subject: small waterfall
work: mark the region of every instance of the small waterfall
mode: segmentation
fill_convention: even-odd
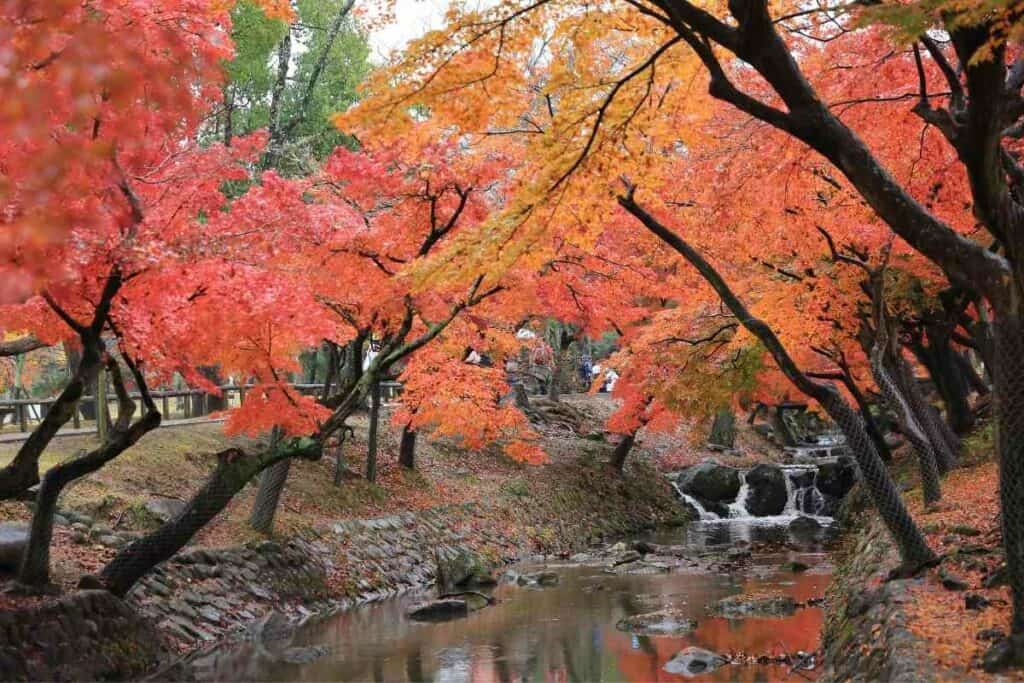
[[[799,514],[800,509],[797,497],[799,493],[795,489],[793,480],[789,472],[783,471],[786,489],[787,499],[782,515],[785,516],[793,516]]]
[[[751,516],[746,507],[746,503],[749,492],[749,487],[746,477],[746,472],[742,470],[739,474],[741,485],[734,502],[729,504],[728,509],[730,518],[743,518]]]
[[[812,515],[819,515],[824,508],[825,500],[823,495],[816,486],[816,470],[810,478],[809,482],[805,481],[797,487],[796,479],[808,474],[808,470],[791,470],[787,475],[787,484],[788,500],[784,514],[791,515],[807,514]]]
[[[703,505],[696,499],[688,494],[684,493],[678,486],[675,481],[671,481],[671,485],[682,500],[696,510],[700,521],[717,520],[721,518],[718,515],[705,509]]]
[[[746,506],[751,492],[751,487],[747,480],[747,472],[739,471],[740,487],[734,501],[727,504],[727,516],[722,516],[708,509],[696,498],[682,491],[676,481],[677,475],[669,476],[670,482],[680,499],[697,513],[700,521],[729,521],[765,524],[784,524],[796,517],[803,515],[822,516],[827,507],[825,497],[816,485],[817,473],[817,465],[799,466],[790,465],[782,467],[786,492],[786,500],[783,510],[777,515],[760,517],[752,515]]]

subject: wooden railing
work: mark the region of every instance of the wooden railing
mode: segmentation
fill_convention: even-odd
[[[149,392],[160,409],[165,421],[202,418],[219,411],[240,406],[252,384],[242,385],[227,384],[220,387],[222,395],[218,397],[197,389],[169,390],[156,390]],[[10,399],[0,398],[0,432],[29,432],[39,424],[56,399]],[[96,416],[96,397],[84,396],[78,401],[71,422],[71,428],[80,429],[85,425],[98,427]],[[396,381],[381,382],[382,404],[396,403],[401,395],[401,384]],[[319,395],[323,388],[323,384],[295,383],[292,387],[304,394]],[[112,421],[117,418],[117,397],[110,393],[105,399],[107,406],[106,412]],[[138,393],[131,393],[133,399],[139,399]]]

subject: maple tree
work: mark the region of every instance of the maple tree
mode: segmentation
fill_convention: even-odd
[[[1023,381],[1019,369],[1021,329],[1018,206],[1014,192],[1020,177],[1016,158],[1023,68],[1005,40],[1016,25],[1012,8],[975,5],[942,7],[921,3],[891,10],[908,43],[894,44],[887,28],[857,23],[878,17],[841,6],[640,2],[595,6],[553,0],[534,3],[504,2],[490,9],[453,11],[447,26],[424,37],[373,81],[363,105],[343,119],[400,136],[412,122],[408,113],[421,107],[485,147],[497,137],[517,137],[531,180],[479,234],[460,245],[468,265],[460,270],[429,267],[420,272],[424,285],[522,261],[543,262],[553,234],[587,249],[615,214],[615,176],[625,172],[661,215],[682,216],[698,248],[732,269],[751,270],[741,259],[751,253],[779,274],[802,282],[797,234],[807,243],[813,224],[825,221],[839,242],[878,248],[892,230],[906,267],[935,299],[942,290],[962,294],[946,317],[946,347],[951,328],[966,331],[994,377],[1000,427],[1001,491],[1007,557],[1015,589],[1014,634],[1024,629],[1024,563],[1021,559],[1022,526],[1016,518],[1024,488],[1017,435],[1024,423]],[[777,156],[738,154],[733,163],[706,167],[688,185],[672,175],[683,165],[701,166],[702,152],[724,138],[752,149],[775,147]],[[841,351],[863,363],[865,348],[853,355],[856,279],[846,279]],[[828,341],[834,320],[799,316],[805,340]],[[690,215],[728,205],[717,217],[729,230],[708,231]],[[778,302],[779,286],[755,288],[757,306]],[[791,314],[792,306],[765,306],[767,323]],[[796,354],[813,353],[820,343],[789,345]],[[938,43],[924,28],[943,30],[950,41]],[[804,306],[831,288],[822,287],[804,295]],[[892,112],[885,126],[876,125],[881,112]],[[724,122],[734,127],[729,136],[717,125]],[[906,154],[911,139],[921,152]],[[803,392],[820,393],[800,380]]]

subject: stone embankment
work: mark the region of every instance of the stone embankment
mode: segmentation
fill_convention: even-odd
[[[228,549],[189,548],[158,567],[120,601],[106,593],[82,592],[37,605],[38,614],[0,613],[6,636],[0,655],[0,679],[104,679],[137,677],[141,672],[157,670],[165,677],[188,676],[181,655],[254,635],[269,614],[292,626],[362,604],[433,586],[440,571],[476,571],[474,563],[493,568],[538,553],[567,553],[664,523],[679,522],[686,517],[663,478],[652,471],[635,478],[607,481],[607,471],[579,468],[580,481],[556,496],[535,501],[518,519],[504,505],[468,503],[368,519],[348,520],[324,525],[294,537],[256,542]],[[105,529],[69,515],[65,522],[96,542]],[[91,606],[78,620],[79,601],[98,601],[105,601],[103,610]],[[48,636],[17,624],[38,623]],[[73,654],[89,651],[88,661]],[[597,473],[604,486],[592,484]],[[35,649],[33,642],[54,645]]]
[[[80,591],[57,599],[16,610],[0,612],[0,680],[61,681],[131,679],[145,674],[166,654],[159,634],[150,621],[141,616],[124,602],[104,591]]]
[[[872,512],[847,513],[848,537],[844,547],[836,557],[836,569],[827,595],[826,620],[823,636],[826,669],[819,681],[826,683],[845,681],[895,681],[910,682],[935,680],[936,672],[927,655],[927,644],[908,629],[906,611],[912,583],[923,579],[902,579],[886,581],[888,572],[899,564],[898,550],[878,516]],[[849,501],[848,508],[856,507],[859,502]]]
[[[255,543],[239,548],[219,550],[197,549],[180,554],[156,569],[129,593],[128,601],[178,643],[185,645],[211,643],[240,632],[270,608],[286,613],[295,623],[434,584],[438,559],[454,557],[483,542],[504,543],[503,537],[486,530],[478,531],[472,540],[463,529],[465,521],[472,516],[473,506],[462,505],[372,519],[339,522],[306,537]]]

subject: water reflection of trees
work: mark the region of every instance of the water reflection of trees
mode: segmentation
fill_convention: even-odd
[[[755,619],[738,622],[706,617],[704,605],[740,591],[756,591],[779,585],[782,578],[796,583],[786,589],[800,600],[823,593],[827,575],[774,575],[764,579],[741,580],[715,575],[606,576],[595,570],[561,570],[563,581],[557,588],[534,590],[505,586],[497,591],[502,603],[461,620],[438,624],[416,624],[403,616],[412,598],[390,602],[340,615],[331,621],[303,631],[295,644],[325,644],[330,654],[310,664],[301,666],[259,661],[252,651],[242,647],[213,656],[206,666],[211,678],[224,679],[382,681],[462,681],[508,683],[515,681],[586,682],[605,680],[682,680],[661,668],[676,652],[692,644],[723,653],[739,649],[758,653],[782,649],[814,649],[822,618],[819,610],[802,610],[792,619]],[[617,631],[613,625],[623,617],[672,605],[687,610],[700,624],[695,634],[684,638],[647,638]],[[724,680],[775,680],[786,673],[785,668],[728,667],[715,677]]]

